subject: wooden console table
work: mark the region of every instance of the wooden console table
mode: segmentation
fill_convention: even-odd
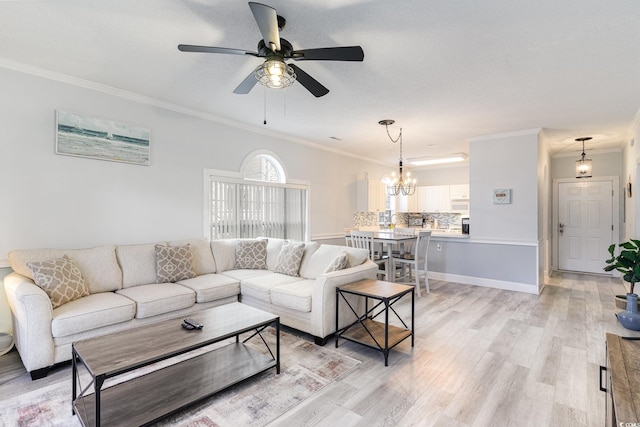
[[[607,393],[606,410],[606,426],[616,427],[622,425],[640,425],[640,342],[637,337],[626,339],[617,335],[606,333],[607,366],[600,366],[600,389]],[[605,373],[605,385],[603,385],[603,373]]]
[[[384,353],[385,366],[388,366],[388,358],[389,350],[407,338],[411,336],[411,346],[414,347],[414,305],[415,299],[414,286],[370,279],[366,279],[349,284],[336,287],[336,329],[339,324],[339,306],[341,297],[356,317],[356,321],[342,329],[336,331],[335,338],[335,346],[338,347],[339,337],[351,341],[379,350]],[[411,293],[411,327],[409,328],[392,306],[408,293]],[[348,294],[366,298],[365,312],[361,314],[356,311],[345,296]],[[404,327],[389,325],[389,311],[394,313]],[[369,309],[368,299],[380,301]],[[384,313],[384,323],[374,320],[378,316]],[[379,309],[378,313],[374,312]]]

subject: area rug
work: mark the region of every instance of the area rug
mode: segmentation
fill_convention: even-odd
[[[186,408],[156,423],[160,426],[211,427],[242,426],[264,426],[319,391],[324,387],[357,367],[360,362],[326,347],[321,347],[291,333],[281,332],[281,374],[277,375],[274,368],[218,393],[201,402]],[[0,426],[80,426],[81,424],[75,416],[71,415],[71,370],[69,367],[69,381],[46,386],[37,390],[8,399],[0,401]],[[266,331],[267,342],[275,342],[275,332],[271,329]],[[261,340],[253,338],[251,345],[258,349]],[[89,376],[83,375],[82,384],[88,384]],[[139,375],[144,372],[135,372],[130,375]],[[151,369],[157,369],[162,366],[155,366]]]

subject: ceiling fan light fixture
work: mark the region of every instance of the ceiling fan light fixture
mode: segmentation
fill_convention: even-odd
[[[296,81],[296,75],[293,68],[285,63],[284,61],[276,59],[271,59],[266,61],[255,69],[254,76],[258,82],[269,88],[275,88],[277,89],[289,87]]]

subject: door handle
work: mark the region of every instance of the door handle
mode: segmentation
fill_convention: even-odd
[[[558,227],[559,229],[559,233],[562,235],[564,231],[564,223],[559,223]]]
[[[600,391],[604,392],[608,392],[607,391],[606,387],[604,387],[603,382],[603,372],[605,372],[606,374],[607,368],[604,366],[600,366],[600,372],[599,385]]]

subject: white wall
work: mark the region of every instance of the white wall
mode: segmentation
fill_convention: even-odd
[[[256,149],[269,149],[282,160],[290,179],[310,181],[311,236],[335,234],[350,226],[355,208],[355,182],[361,170],[385,169],[361,160],[278,139],[100,92],[12,71],[0,69],[0,104],[3,136],[0,140],[2,159],[0,197],[4,204],[0,212],[0,261],[10,249],[48,246],[61,247],[83,247],[109,243],[128,244],[202,235],[203,197],[202,176],[204,168],[238,171],[244,158]],[[55,111],[59,109],[130,123],[151,129],[151,167],[78,158],[54,154],[55,128]]]
[[[625,200],[625,222],[621,238],[621,242],[632,238],[637,239],[640,234],[640,220],[637,215],[640,215],[640,193],[638,192],[640,183],[639,175],[640,171],[638,167],[640,163],[640,110],[636,115],[630,129],[629,138],[623,145],[623,174],[621,180],[623,186],[631,181],[632,189],[632,197]]]
[[[417,180],[417,185],[421,186],[444,185],[469,184],[469,168],[468,164],[463,166],[452,166],[421,170],[409,168],[407,168]]]
[[[533,130],[485,137],[471,140],[469,146],[471,163],[470,168],[470,213],[473,238],[484,239],[527,242],[529,243],[538,242],[538,130]],[[512,203],[503,205],[493,204],[492,194],[494,189],[512,189]]]

